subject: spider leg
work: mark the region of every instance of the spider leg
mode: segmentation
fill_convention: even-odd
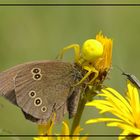
[[[83,66],[83,70],[84,69],[88,71],[85,75],[75,86],[76,86],[82,83],[92,72],[89,66]]]
[[[91,73],[95,73],[94,77],[87,83],[90,84],[98,77],[98,73],[99,73],[94,67],[90,66],[83,66],[83,70],[84,69],[88,71],[85,75],[75,86],[81,84],[87,77],[88,79],[88,77]]]
[[[90,80],[88,84],[90,84],[98,77],[99,73],[94,67],[91,67],[91,70],[93,74],[94,72],[94,77]]]
[[[57,57],[58,58],[62,59],[64,54],[67,50],[72,49],[70,48],[74,49],[75,55],[75,62],[78,62],[80,58],[80,46],[77,44],[74,44],[64,47]]]

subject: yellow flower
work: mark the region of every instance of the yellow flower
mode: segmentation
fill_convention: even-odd
[[[106,37],[107,36],[103,36],[102,33],[100,33],[96,35],[96,39],[89,39],[84,42],[81,48],[79,44],[72,44],[68,46],[63,48],[59,55],[60,58],[63,58],[64,53],[68,50],[72,48],[74,49],[75,53],[75,62],[74,60],[75,65],[77,65],[82,69],[80,70],[85,70],[86,72],[83,78],[77,84],[77,85],[82,83],[84,80],[88,79],[88,84],[93,85],[95,83],[99,84],[102,83],[110,69],[112,60],[112,44],[113,44],[111,39]]]
[[[124,130],[123,131],[121,134],[122,135],[132,136],[133,134],[133,140],[138,140],[139,138],[140,137],[136,137],[140,135],[140,105],[139,94],[137,88],[129,81],[128,80],[127,87],[126,97],[124,97],[119,93],[115,90],[111,88],[107,88],[102,90],[103,93],[97,95],[106,98],[103,100],[95,100],[86,104],[88,106],[94,106],[102,111],[99,112],[102,113],[108,112],[117,117],[114,118],[101,118],[91,119],[86,122],[88,124],[100,122],[108,122],[107,125],[107,126],[114,127],[118,127]],[[124,138],[120,136],[119,139],[120,139]]]
[[[53,137],[50,136],[46,137],[48,136],[44,137],[37,137],[33,139],[36,140],[87,140],[87,137],[80,137],[75,135],[80,135],[80,131],[84,130],[82,128],[78,126],[75,130],[73,134],[75,136],[73,137],[69,136],[70,134],[70,130],[68,124],[65,122],[63,122],[63,125],[61,135],[63,136],[57,135],[59,136],[55,135],[55,137],[51,136]],[[46,133],[46,129],[47,129],[47,135],[53,135],[52,132],[52,130],[54,123],[51,123],[49,127],[49,125],[40,125],[39,128],[40,132],[39,134],[41,135],[46,134],[45,131]]]
[[[105,78],[107,75],[111,67],[112,63],[112,51],[113,43],[112,39],[108,38],[105,36],[100,32],[100,33],[96,35],[96,41],[100,42],[101,43],[103,47],[103,51],[102,55],[95,60],[96,61],[89,62],[91,66],[95,68],[97,70],[98,74],[98,75],[94,81],[95,84],[101,84],[105,79]],[[93,75],[93,72],[89,77],[90,77],[91,80],[95,75]]]

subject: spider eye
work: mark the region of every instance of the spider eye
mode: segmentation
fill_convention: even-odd
[[[94,39],[89,39],[85,41],[82,48],[82,56],[85,60],[89,61],[93,61],[99,57],[101,57],[103,53],[103,45],[98,41]]]

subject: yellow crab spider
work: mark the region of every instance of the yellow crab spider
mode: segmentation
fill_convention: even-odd
[[[92,65],[94,61],[98,58],[102,56],[103,52],[103,45],[98,41],[94,39],[89,39],[85,41],[82,47],[82,49],[79,48],[81,47],[77,44],[73,44],[66,47],[62,49],[62,50],[59,56],[60,56],[61,60],[62,59],[65,52],[70,49],[73,48],[75,53],[75,63],[79,64],[80,65],[81,65],[84,70],[87,70],[87,73],[85,75],[76,85],[80,84],[92,73],[94,73],[94,76],[89,82],[90,85],[98,76],[98,72]]]

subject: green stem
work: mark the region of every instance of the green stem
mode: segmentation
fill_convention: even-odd
[[[86,90],[83,97],[81,97],[81,98],[78,105],[77,112],[74,118],[71,129],[71,134],[73,134],[73,133],[77,127],[78,126],[79,126],[82,114],[84,110],[86,102],[92,100],[95,95],[96,97],[97,92],[96,92],[94,87],[93,86],[89,86]]]
[[[87,101],[87,99],[86,98],[82,98],[79,102],[77,112],[75,116],[73,121],[71,130],[71,134],[73,134],[73,133],[76,128],[80,123],[81,118],[85,105]]]

